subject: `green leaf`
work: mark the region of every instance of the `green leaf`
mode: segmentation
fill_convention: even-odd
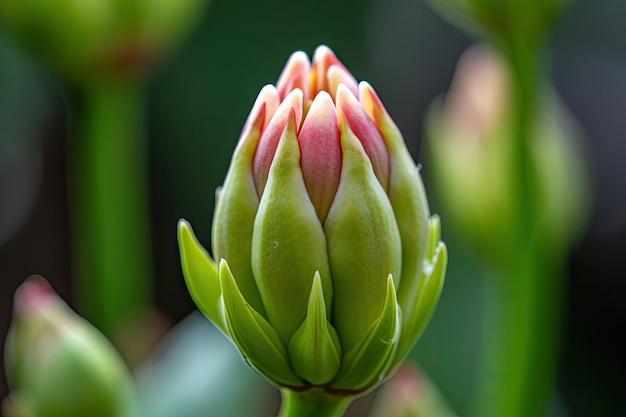
[[[364,390],[383,378],[385,374],[390,368],[390,364],[399,341],[401,324],[400,311],[398,307],[395,288],[392,277],[390,274],[387,280],[387,292],[384,306],[380,316],[372,325],[361,342],[356,345],[352,350],[344,355],[342,368],[339,374],[331,384],[331,389],[346,390]]]
[[[432,261],[434,258],[435,252],[441,239],[440,223],[440,219],[438,215],[432,215],[429,221],[429,234],[427,250],[426,255],[426,259],[431,263],[435,263]]]
[[[308,302],[307,314],[303,322],[294,335],[289,345],[289,356],[294,369],[299,376],[315,385],[321,385],[331,381],[339,369],[341,361],[341,351],[338,337],[335,330],[327,320],[326,309],[320,275],[316,271]]]
[[[225,316],[231,337],[248,363],[266,377],[279,385],[291,387],[300,387],[304,384],[295,374],[290,367],[285,349],[275,331],[267,321],[248,304],[239,290],[226,261],[221,259],[219,267],[219,277],[222,290]]]
[[[194,311],[168,332],[155,348],[134,372],[139,394],[139,405],[137,414],[124,417],[189,417],[222,416],[253,417],[258,416],[258,409],[264,405],[273,388],[261,377],[242,361],[238,351],[234,349],[231,340],[226,339],[199,311]],[[246,401],[242,401],[242,393],[245,393]]]
[[[399,364],[405,357],[414,345],[426,327],[434,311],[440,297],[445,279],[445,275],[447,264],[447,250],[444,242],[439,242],[433,251],[433,257],[431,262],[427,266],[419,286],[411,309],[404,312],[404,319],[402,333],[398,348],[393,362],[393,366]]]
[[[219,313],[218,303],[221,293],[217,270],[214,262],[204,248],[198,241],[189,223],[181,218],[178,224],[178,238],[182,267],[187,287],[192,298],[195,303],[204,314],[224,332],[228,334],[227,328]]]

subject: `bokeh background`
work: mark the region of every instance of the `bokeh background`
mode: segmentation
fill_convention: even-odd
[[[215,188],[222,183],[243,122],[261,86],[276,80],[289,54],[300,49],[310,54],[318,44],[328,44],[358,79],[366,79],[374,86],[403,133],[413,157],[421,163],[432,210],[442,215],[443,235],[451,250],[448,277],[437,312],[413,355],[459,415],[465,415],[471,405],[485,316],[484,301],[489,293],[485,271],[446,223],[445,213],[438,210],[437,191],[432,184],[426,147],[422,142],[424,117],[431,102],[448,89],[457,59],[474,41],[452,27],[421,0],[319,0],[315,2],[213,0],[197,28],[174,54],[147,77],[151,239],[153,253],[154,287],[153,300],[165,323],[177,324],[195,309],[185,287],[180,267],[175,232],[178,218],[189,219],[202,242],[209,247]],[[572,246],[569,258],[567,300],[558,378],[550,413],[554,416],[619,416],[626,411],[626,343],[623,336],[626,325],[626,33],[626,3],[609,0],[579,0],[571,4],[551,34],[545,68],[556,89],[579,122],[585,134],[592,189],[592,212],[582,238]],[[73,302],[68,199],[67,155],[73,132],[71,92],[45,65],[25,53],[0,29],[0,340],[4,340],[10,321],[13,291],[29,274],[42,274],[67,301]],[[0,398],[7,394],[5,375],[0,378]]]

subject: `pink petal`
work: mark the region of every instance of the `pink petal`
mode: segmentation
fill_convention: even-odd
[[[260,110],[263,109],[264,115],[264,121],[262,126],[262,130],[266,127],[279,105],[280,101],[278,93],[276,89],[273,85],[266,85],[261,89],[245,123],[242,131],[241,138],[245,135],[258,118]]]
[[[14,298],[14,309],[17,314],[28,313],[37,311],[46,305],[51,301],[61,300],[44,277],[34,275],[30,277],[16,290]]]
[[[381,119],[387,112],[378,96],[374,90],[369,83],[362,81],[359,85],[359,96],[361,105],[368,115],[377,125],[380,123]]]
[[[308,100],[308,78],[311,67],[308,56],[302,51],[294,52],[287,62],[276,84],[277,91],[280,98],[282,101],[294,89],[299,88],[304,93],[305,101]]]
[[[390,171],[390,159],[388,150],[382,137],[375,123],[368,115],[354,95],[345,85],[339,84],[337,94],[337,107],[339,123],[346,122],[352,131],[359,139],[372,164],[376,176],[386,192],[388,190]]]
[[[338,187],[341,173],[341,163],[342,157],[336,110],[332,99],[328,93],[322,91],[314,99],[298,136],[301,153],[301,159],[300,163],[306,187],[321,222],[323,223],[333,200]]]
[[[337,90],[339,85],[342,84],[346,86],[354,95],[358,97],[359,91],[358,83],[356,79],[344,68],[336,65],[332,65],[328,70],[327,79],[328,77],[328,84],[329,92],[334,99],[336,99]]]
[[[301,122],[303,109],[303,92],[299,89],[295,89],[289,93],[285,99],[278,108],[262,133],[255,154],[253,164],[253,173],[258,195],[261,196],[265,186],[272,161],[280,138],[286,126],[289,119],[290,112],[293,111],[296,119],[296,126],[299,126]]]
[[[328,73],[329,69],[333,66],[336,66],[342,69],[349,74],[349,72],[341,62],[337,58],[334,54],[331,49],[324,45],[320,45],[314,53],[311,74],[309,80],[310,96],[316,96],[314,95],[321,91],[325,91],[330,92],[329,86]]]

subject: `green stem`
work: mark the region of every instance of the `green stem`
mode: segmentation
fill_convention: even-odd
[[[95,83],[84,88],[78,122],[79,134],[71,145],[71,169],[72,237],[75,280],[75,297],[82,314],[105,332],[111,332],[126,319],[147,306],[151,298],[150,281],[151,272],[146,149],[144,133],[144,104],[143,89],[134,82],[126,83]]]
[[[478,417],[531,417],[544,415],[548,397],[553,389],[558,343],[560,337],[559,326],[561,315],[563,281],[561,275],[538,255],[525,252],[520,248],[515,261],[510,256],[507,265],[499,265],[497,269],[499,281],[495,283],[495,296],[491,302],[489,318],[492,329],[487,341],[485,351],[486,359],[479,391],[479,405],[474,415]]]
[[[280,411],[278,417],[341,417],[352,400],[350,397],[337,397],[316,389],[312,389],[302,392],[298,392],[287,389],[282,389],[282,402]]]
[[[512,99],[514,138],[510,165],[516,180],[517,199],[515,203],[517,220],[508,244],[496,256],[496,270],[499,276],[496,285],[496,297],[488,318],[494,321],[492,333],[486,343],[486,368],[479,385],[477,417],[531,417],[543,415],[554,380],[556,355],[559,336],[563,282],[556,265],[558,260],[552,257],[552,250],[540,238],[541,233],[536,228],[538,212],[536,200],[538,181],[534,167],[530,136],[534,133],[539,95],[537,71],[535,65],[536,49],[523,42],[513,41],[501,48],[505,53],[512,78]]]
[[[539,105],[539,94],[538,75],[536,65],[536,48],[522,41],[513,40],[503,47],[511,75],[514,142],[511,158],[514,178],[517,178],[518,200],[516,205],[518,209],[517,238],[523,244],[527,244],[533,233],[533,218],[536,213],[536,203],[534,199],[537,190],[532,189],[537,184],[533,162],[531,146],[531,137],[536,126],[537,105]]]

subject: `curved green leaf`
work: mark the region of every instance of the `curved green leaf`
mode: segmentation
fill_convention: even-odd
[[[218,303],[221,293],[217,270],[214,262],[204,248],[198,241],[189,223],[181,218],[178,223],[178,238],[181,261],[185,281],[189,292],[194,302],[204,314],[224,332],[228,333],[227,329],[219,313]]]
[[[445,279],[445,275],[447,264],[447,250],[444,242],[439,242],[433,251],[433,257],[431,262],[427,266],[417,291],[411,310],[404,312],[404,320],[401,338],[396,355],[393,362],[393,366],[399,364],[405,357],[421,335],[428,323],[434,311],[440,297]]]
[[[266,106],[261,104],[258,113],[252,115],[243,132],[233,155],[229,169],[223,187],[217,191],[218,195],[213,221],[212,234],[213,253],[216,259],[226,259],[237,278],[238,285],[247,302],[263,315],[264,309],[253,275],[251,261],[251,244],[255,217],[257,212],[259,200],[253,178],[252,167],[254,156],[265,119]],[[261,93],[258,100],[262,97]]]
[[[275,331],[267,321],[248,304],[239,290],[226,261],[221,259],[219,267],[219,276],[222,292],[225,318],[233,340],[248,363],[262,374],[277,384],[290,387],[297,387],[304,386],[302,382],[295,374],[290,367],[285,349]]]
[[[332,381],[331,388],[341,390],[362,390],[368,388],[384,377],[386,372],[390,369],[390,363],[396,350],[400,336],[401,322],[393,279],[390,274],[387,280],[387,290],[384,307],[379,317],[371,326],[362,341],[355,346],[352,350],[344,355],[342,368],[338,376]]]

